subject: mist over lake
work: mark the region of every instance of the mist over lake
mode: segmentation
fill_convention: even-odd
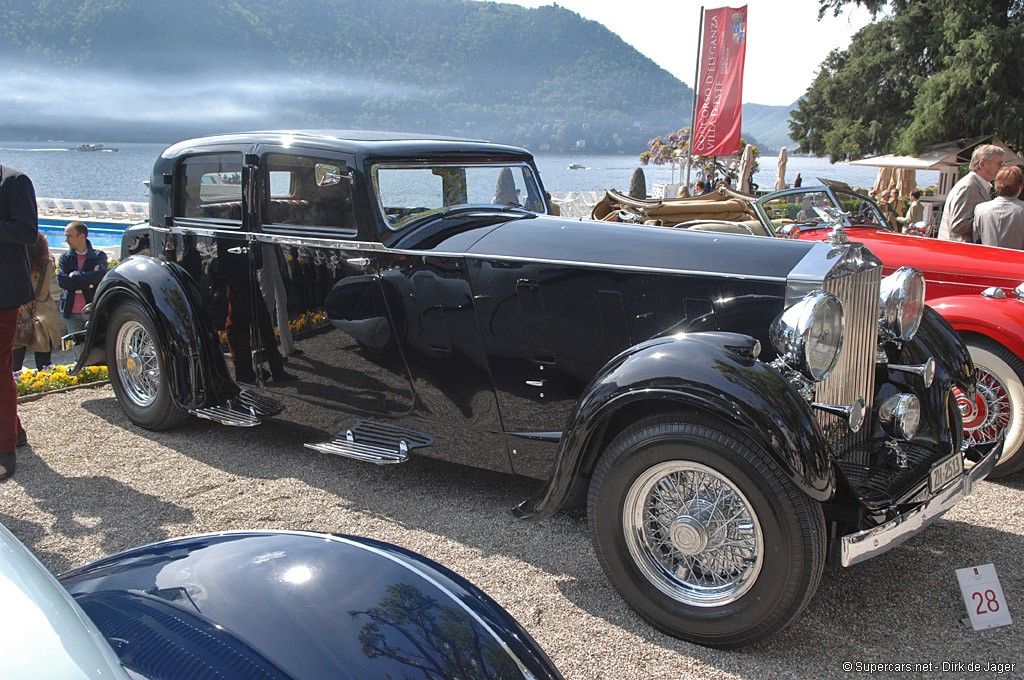
[[[118,148],[118,152],[86,152],[69,150],[80,141],[39,142],[0,141],[0,163],[30,175],[39,197],[148,202],[148,188],[142,183],[150,178],[154,161],[164,149],[176,140],[165,143],[127,143],[105,142],[106,146]],[[551,192],[598,191],[609,188],[628,190],[631,174],[639,164],[635,154],[590,155],[561,153],[536,155],[537,165],[546,189]],[[854,187],[868,187],[874,183],[877,171],[872,168],[829,163],[827,159],[809,157],[789,156],[786,179],[791,185],[798,171],[802,174],[805,186],[816,183],[817,177],[844,181]],[[774,188],[777,157],[762,157],[754,181],[763,189]],[[646,166],[644,170],[649,192],[655,183],[668,183],[674,178],[670,166]],[[937,183],[938,172],[918,172],[918,186],[928,186]],[[572,163],[583,165],[584,169],[568,169]],[[678,183],[680,173],[677,169],[674,174]],[[691,173],[691,181],[697,178],[696,173]]]

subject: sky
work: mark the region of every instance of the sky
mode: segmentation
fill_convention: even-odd
[[[818,0],[748,0],[748,41],[745,60],[743,94],[743,102],[772,105],[789,105],[803,95],[812,82],[820,64],[833,49],[848,47],[853,34],[871,21],[870,13],[859,7],[846,11],[836,19],[830,14],[818,22]],[[700,8],[743,7],[742,0],[726,3],[704,3],[692,0],[534,0],[518,0],[511,3],[531,7],[556,4],[604,25],[657,64],[692,87],[697,53]]]

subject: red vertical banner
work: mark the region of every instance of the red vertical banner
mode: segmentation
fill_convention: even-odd
[[[728,156],[740,150],[742,89],[747,29],[747,5],[739,8],[724,7],[705,11],[699,75],[694,94],[697,99],[696,116],[693,128],[692,154],[696,156]]]

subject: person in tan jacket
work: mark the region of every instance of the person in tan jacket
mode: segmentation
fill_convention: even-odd
[[[43,232],[39,232],[36,241],[28,247],[28,253],[32,279],[33,291],[40,291],[35,301],[23,304],[19,310],[19,317],[33,316],[40,322],[35,324],[36,333],[33,341],[26,345],[19,346],[16,342],[13,348],[13,371],[21,370],[27,350],[33,351],[35,355],[35,364],[37,369],[51,365],[52,350],[59,347],[63,326],[57,301],[51,292],[51,283],[56,267],[55,261],[49,251],[48,239]]]

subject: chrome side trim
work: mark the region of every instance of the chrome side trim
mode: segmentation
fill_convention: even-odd
[[[570,260],[546,259],[513,256],[495,255],[483,253],[448,253],[429,251],[414,251],[391,250],[387,252],[416,256],[463,257],[469,260],[535,263],[560,265],[580,267],[593,267],[610,270],[649,273],[659,273],[706,277],[735,279],[753,281],[767,281],[779,283],[785,283],[787,279],[781,276],[754,276],[738,273],[691,270],[669,268],[649,267],[638,265],[618,265],[602,262],[586,262]]]
[[[260,232],[251,234],[259,242],[282,245],[299,246],[309,248],[317,248],[382,252],[389,251],[383,244],[375,242],[335,239],[328,239],[294,235],[284,235]]]
[[[914,509],[873,528],[845,536],[840,539],[840,562],[844,568],[862,562],[885,552],[914,536],[971,493],[975,485],[986,477],[994,467],[1002,450],[1000,445],[929,501]]]
[[[289,236],[261,232],[251,233],[175,226],[169,229],[151,227],[151,229],[169,233],[191,234],[214,237],[222,235],[237,238],[241,235],[248,234],[260,242],[314,248],[341,249],[352,251],[367,251],[417,257],[454,257],[486,261],[516,262],[599,268],[620,271],[647,273],[660,273],[782,283],[786,281],[786,277],[766,276],[751,276],[747,274],[649,267],[634,265],[616,265],[607,263],[523,257],[473,253],[399,249],[391,249],[378,242],[343,240]]]

